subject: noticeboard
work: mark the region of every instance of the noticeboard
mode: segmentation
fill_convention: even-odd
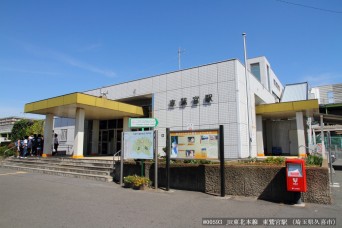
[[[302,166],[301,164],[292,163],[288,163],[287,166],[287,176],[290,177],[303,177]]]
[[[218,159],[219,146],[218,141],[218,130],[200,130],[196,131],[174,131],[170,132],[171,141],[170,156],[173,159]]]
[[[124,159],[153,159],[154,152],[153,148],[154,132],[152,131],[137,131],[133,132],[124,132]]]

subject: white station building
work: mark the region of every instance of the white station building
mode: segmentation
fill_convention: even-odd
[[[61,148],[74,158],[79,158],[90,155],[96,156],[105,155],[112,155],[121,149],[121,132],[133,130],[129,128],[128,123],[129,118],[156,118],[160,124],[154,129],[158,130],[158,152],[163,155],[163,149],[166,145],[166,128],[173,130],[181,130],[218,129],[220,124],[224,126],[224,150],[226,159],[234,159],[269,155],[279,153],[283,155],[304,156],[306,151],[308,130],[310,132],[310,119],[313,114],[318,112],[318,101],[305,98],[291,100],[291,95],[303,92],[295,89],[287,96],[287,102],[281,102],[284,91],[284,87],[272,69],[270,64],[265,57],[256,57],[248,60],[248,69],[246,74],[244,65],[237,59],[233,59],[163,74],[82,92],[64,95],[26,104],[24,112],[46,115],[44,156],[51,156],[52,131],[58,134]]]

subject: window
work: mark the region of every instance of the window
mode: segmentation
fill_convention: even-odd
[[[67,141],[67,129],[61,129],[60,141]]]
[[[276,80],[274,78],[273,80],[274,85],[280,92],[280,87]]]
[[[261,81],[260,68],[260,67],[259,63],[255,63],[250,65],[251,69],[251,73],[260,81]]]
[[[333,91],[329,91],[328,93],[327,91],[328,102],[329,104],[334,103],[334,95]]]

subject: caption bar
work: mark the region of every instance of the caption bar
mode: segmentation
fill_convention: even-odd
[[[309,226],[336,226],[336,218],[202,218],[202,225],[211,225],[234,226],[304,226],[302,225]]]

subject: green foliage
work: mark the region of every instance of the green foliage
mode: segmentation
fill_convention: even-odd
[[[285,162],[285,158],[283,157],[267,157],[264,161],[264,163],[272,164],[283,165]]]
[[[15,152],[15,148],[12,148],[7,146],[4,146],[0,147],[0,156],[6,157],[11,156],[13,156]]]
[[[27,132],[30,126],[33,125],[33,121],[24,119],[15,123],[12,129],[11,135],[10,137],[11,141],[15,142],[16,141],[19,139],[23,139],[26,135],[27,137]]]
[[[322,156],[318,155],[308,155],[306,159],[306,165],[314,165],[321,166],[322,164],[323,159]]]
[[[213,162],[209,160],[195,160],[189,159],[191,160],[183,160],[183,163],[194,164],[212,164]]]
[[[124,181],[125,185],[131,185],[132,187],[149,186],[150,186],[151,182],[149,178],[145,177],[141,177],[136,175],[130,175],[132,176],[128,176],[124,177]]]
[[[28,127],[27,132],[26,130],[26,135],[30,136],[31,135],[38,134],[36,135],[40,134],[43,135],[44,133],[44,120],[34,120],[32,125]]]
[[[244,164],[261,165],[275,165],[279,166],[280,165],[285,165],[285,158],[283,157],[268,157],[265,159],[264,160],[253,157],[255,158],[250,158],[246,160],[242,160],[237,163],[240,164]]]
[[[132,184],[134,180],[135,180],[137,176],[135,175],[133,176],[128,176],[124,177],[124,183],[131,184]]]

